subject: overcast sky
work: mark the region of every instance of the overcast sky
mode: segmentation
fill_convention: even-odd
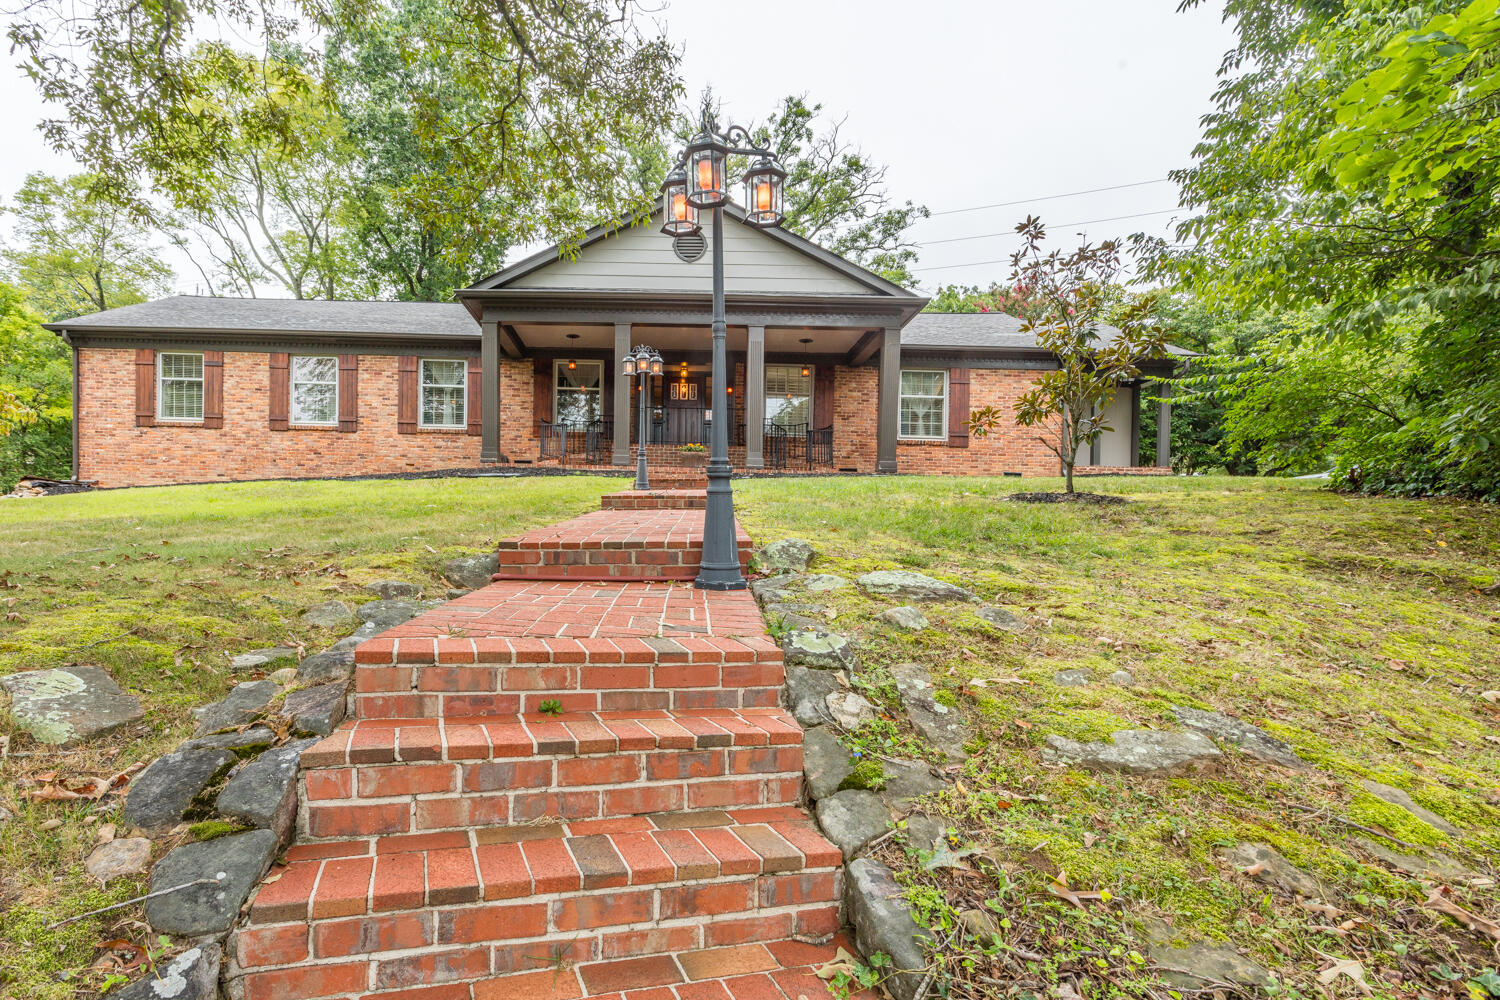
[[[1176,13],[1177,0],[926,0],[761,0],[745,5],[714,0],[670,0],[650,13],[683,49],[683,73],[690,96],[711,85],[734,120],[762,119],[786,94],[803,93],[834,116],[847,118],[843,132],[875,160],[888,164],[891,195],[924,204],[935,214],[913,230],[921,246],[918,276],[926,292],[946,283],[985,284],[1006,278],[1014,224],[1031,211],[1053,225],[1058,239],[1084,229],[1095,240],[1142,230],[1166,235],[1178,200],[1171,183],[1137,184],[1164,179],[1168,170],[1187,164],[1215,83],[1214,72],[1233,39],[1214,0],[1186,13]],[[74,165],[47,149],[35,127],[46,112],[29,81],[13,67],[0,76],[0,133],[6,137],[6,155],[0,159],[0,200],[7,201],[29,171],[69,172]],[[1046,196],[1129,184],[1117,190],[1046,200]],[[178,291],[193,291],[194,277],[179,266]],[[972,211],[972,207],[1018,201],[1024,204]]]

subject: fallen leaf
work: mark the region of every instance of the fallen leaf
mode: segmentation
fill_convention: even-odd
[[[1500,703],[1500,690],[1489,690],[1481,693],[1480,697],[1486,701],[1492,703]]]
[[[1449,890],[1445,887],[1434,888],[1423,903],[1423,907],[1437,911],[1451,917],[1470,930],[1484,935],[1496,941],[1500,941],[1500,925],[1471,913],[1448,898]]]
[[[1369,996],[1373,994],[1365,979],[1365,971],[1361,963],[1354,959],[1338,959],[1333,961],[1332,965],[1319,974],[1318,979],[1321,984],[1328,985],[1341,976],[1349,978],[1365,996]]]
[[[855,974],[858,964],[853,956],[840,946],[833,959],[821,966],[813,970],[815,975],[824,980],[830,980],[841,973],[851,975]]]
[[[1267,871],[1267,866],[1263,863],[1258,862],[1242,869],[1241,873],[1249,877],[1254,878]]]

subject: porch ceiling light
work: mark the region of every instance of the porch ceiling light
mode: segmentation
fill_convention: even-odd
[[[706,128],[689,142],[686,148],[687,176],[687,200],[690,205],[700,209],[721,207],[727,199],[725,180],[725,163],[728,151],[728,145],[710,129]]]
[[[783,203],[783,189],[786,172],[773,156],[763,155],[752,162],[743,177],[744,189],[744,202],[747,214],[746,222],[757,228],[771,228],[781,225],[784,220]]]
[[[693,235],[699,231],[698,208],[688,200],[688,179],[686,171],[680,166],[668,173],[661,186],[663,217],[664,221],[661,232],[673,237]]]

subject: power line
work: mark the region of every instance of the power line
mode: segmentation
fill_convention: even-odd
[[[1062,193],[1001,203],[938,211],[929,213],[930,217],[1021,205],[1042,201],[1059,199],[1083,195],[1131,188],[1169,182],[1169,177]]]
[[[1183,211],[1179,206],[1157,211],[1138,213],[1105,218],[1055,224],[1047,224],[1047,228],[1065,228],[1071,226],[1086,225],[1167,214]],[[1019,235],[1013,230],[1008,231],[926,241],[916,243],[915,246],[929,246],[946,243],[960,242],[997,237]]]

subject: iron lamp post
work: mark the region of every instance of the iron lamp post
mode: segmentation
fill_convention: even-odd
[[[626,355],[622,363],[622,371],[625,376],[638,376],[639,414],[637,477],[633,488],[640,491],[649,490],[646,449],[648,436],[648,421],[650,378],[661,374],[663,370],[662,358],[656,350],[646,345],[639,345]]]
[[[745,128],[732,125],[721,131],[706,108],[700,133],[693,137],[662,185],[663,233],[675,237],[700,232],[699,210],[712,210],[712,385],[710,446],[702,560],[695,584],[698,588],[717,590],[743,589],[746,585],[739,563],[728,451],[728,404],[731,390],[727,362],[723,247],[723,207],[727,200],[726,164],[729,154],[753,158],[743,177],[748,224],[757,228],[772,228],[784,222],[782,190],[786,174],[770,149],[757,144]]]

